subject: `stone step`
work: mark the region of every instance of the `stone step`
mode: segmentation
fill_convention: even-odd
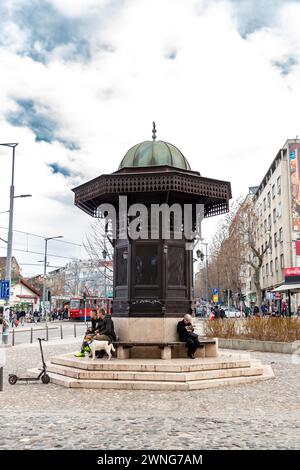
[[[50,372],[51,383],[70,388],[101,389],[137,390],[183,391],[220,387],[220,386],[244,384],[273,378],[274,376],[271,366],[263,366],[263,372],[261,375],[251,376],[243,376],[212,379],[199,380],[183,382],[167,381],[158,381],[126,380],[87,380],[77,379]],[[32,368],[29,372],[36,374],[38,370]]]
[[[158,359],[120,359],[112,358],[109,362],[106,358],[93,360],[87,357],[83,358],[78,358],[74,357],[74,353],[53,357],[50,364],[77,368],[82,370],[97,371],[110,371],[161,372],[188,372],[240,368],[252,366],[250,358],[221,356],[210,358],[196,358],[195,360],[187,359],[173,359],[169,361]]]
[[[261,365],[255,364],[255,366],[239,368],[207,370],[188,372],[159,372],[137,371],[119,371],[115,370],[111,371],[86,371],[76,368],[50,364],[47,367],[48,372],[51,372],[55,374],[62,375],[72,378],[84,380],[111,380],[126,381],[130,380],[137,381],[151,381],[184,382],[233,377],[244,376],[251,376],[260,375],[263,373],[263,369]]]

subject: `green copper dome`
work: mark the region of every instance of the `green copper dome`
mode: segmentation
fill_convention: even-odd
[[[186,170],[191,170],[189,163],[178,148],[171,144],[166,142],[152,140],[154,141],[145,141],[134,146],[127,151],[119,166],[119,170],[126,167],[137,167],[160,166],[167,165]]]

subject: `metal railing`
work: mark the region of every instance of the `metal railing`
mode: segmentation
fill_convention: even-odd
[[[34,341],[35,332],[44,332],[44,334],[46,341],[53,340],[68,338],[72,337],[77,338],[77,335],[83,335],[86,330],[87,326],[85,323],[74,323],[72,328],[70,324],[66,325],[61,324],[56,326],[51,326],[45,325],[45,327],[31,327],[23,329],[17,329],[13,327],[10,332],[11,338],[11,346],[15,346],[16,344],[33,343]],[[26,341],[17,341],[18,335],[22,335],[20,334],[26,335]],[[57,335],[52,335],[51,333],[54,329],[57,333]]]

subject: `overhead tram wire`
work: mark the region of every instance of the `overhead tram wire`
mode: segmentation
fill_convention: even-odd
[[[28,232],[18,230],[14,229],[13,232],[20,233],[24,234],[28,236],[28,235],[40,238],[45,239],[45,236],[40,235]],[[64,240],[56,240],[57,242],[64,243],[81,247],[83,247],[83,245],[75,242],[72,242]],[[0,229],[7,230],[9,228],[0,226]]]
[[[28,253],[41,255],[45,255],[44,254],[43,252],[37,252],[30,250],[25,250],[14,248],[13,251],[16,251]],[[71,260],[76,258],[75,257],[67,256],[69,257],[59,255],[49,254],[47,255],[49,256],[58,258],[71,259]],[[0,246],[0,249],[5,249],[6,251],[6,246]]]

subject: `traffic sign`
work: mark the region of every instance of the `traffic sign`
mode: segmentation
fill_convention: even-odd
[[[0,298],[5,300],[9,299],[10,293],[10,282],[7,280],[3,280],[2,282],[1,280],[0,291]]]

